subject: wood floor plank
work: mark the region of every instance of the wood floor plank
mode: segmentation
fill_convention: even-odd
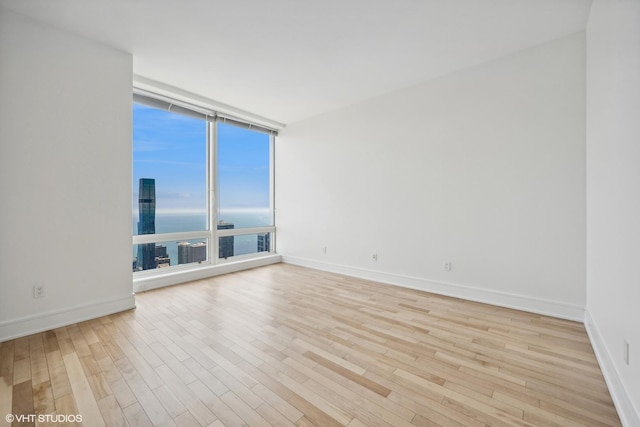
[[[242,419],[249,425],[256,426],[268,427],[269,423],[257,412],[252,408],[233,392],[230,391],[219,398],[224,402]]]
[[[49,380],[49,373],[44,348],[43,334],[36,334],[29,337],[31,372],[31,378],[33,386]]]
[[[50,330],[43,333],[44,346],[44,350],[45,354],[54,351],[59,351],[59,346],[55,332],[56,331]]]
[[[452,425],[459,425],[467,427],[484,427],[485,423],[476,420],[459,411],[454,410],[449,407],[439,404],[429,404],[419,398],[409,398],[394,391],[389,395],[389,399],[394,402],[413,411],[415,415],[411,422],[415,424],[417,422],[424,423],[424,420],[445,426]]]
[[[329,415],[323,410],[315,406],[303,398],[297,395],[293,395],[289,400],[292,405],[306,415],[298,421],[298,425],[307,425],[333,427],[337,427],[346,425],[352,420],[348,420],[345,424],[341,423]],[[305,420],[309,420],[306,423]]]
[[[109,395],[114,395],[105,377],[100,373],[88,376],[87,379],[91,388],[93,394],[96,400],[100,400]]]
[[[32,384],[33,388],[33,393],[34,413],[47,415],[48,414],[54,414],[56,409],[55,406],[55,401],[52,390],[51,384],[48,380],[37,384]]]
[[[123,377],[122,376],[118,368],[115,364],[113,359],[108,356],[106,356],[101,359],[98,359],[97,362],[101,372],[107,382],[112,383]]]
[[[70,353],[75,352],[75,348],[72,341],[67,327],[63,327],[54,330],[57,340],[61,355],[69,354]]]
[[[0,343],[0,414],[83,414],[84,426],[234,426],[238,425],[323,426],[505,426],[558,426],[619,427],[620,422],[583,324],[404,288],[283,264],[277,264],[137,294],[135,309]]]
[[[280,373],[278,376],[278,380],[287,387],[296,393],[293,397],[287,400],[294,406],[301,410],[308,418],[310,414],[304,411],[293,402],[297,402],[298,404],[311,405],[307,407],[314,412],[317,410],[322,411],[326,417],[332,419],[334,422],[345,425],[349,423],[353,417],[329,402],[316,393],[308,389],[308,388],[287,376],[286,374]]]
[[[80,328],[80,324],[74,324],[66,328],[78,358],[83,357],[90,356],[91,352],[90,351],[89,346],[84,337]]]
[[[191,383],[187,387],[167,366],[163,366],[158,369],[159,375],[172,392],[186,408],[202,425],[206,425],[214,421],[219,417],[212,411],[206,391],[206,387],[201,382],[197,381]],[[199,387],[196,392],[194,392],[194,387]]]
[[[226,385],[216,378],[212,374],[196,361],[193,359],[188,359],[183,363],[186,368],[200,381],[204,384],[213,392],[218,396],[220,396],[225,393],[229,390]],[[195,381],[189,381],[188,384],[190,384]]]
[[[161,360],[153,352],[153,366],[147,362],[147,359],[140,354],[135,346],[124,336],[119,335],[115,337],[116,344],[127,354],[126,358],[120,359],[117,361],[120,362],[126,359],[125,363],[130,364],[137,373],[145,382],[149,388],[154,389],[162,385],[162,381],[160,380],[155,372],[155,368],[163,364]]]
[[[325,358],[310,351],[306,351],[304,356],[358,384],[384,397],[388,396],[391,391],[390,389],[372,381],[367,378],[341,366]]]
[[[200,427],[201,425],[193,416],[190,412],[186,411],[173,419],[178,427]],[[213,426],[215,422],[208,425]],[[219,426],[224,426],[221,422]],[[215,420],[218,421],[220,420]]]
[[[172,418],[176,418],[187,411],[187,409],[171,391],[168,386],[164,385],[152,391]]]
[[[241,425],[243,424],[242,420],[229,406],[213,393],[200,381],[196,381],[188,386],[192,393],[197,396],[199,400],[203,403],[213,418],[212,422],[218,419],[225,425]],[[197,419],[198,415],[191,408],[190,411]]]
[[[287,427],[291,427],[296,425],[288,419],[280,412],[272,406],[266,403],[256,408],[256,412],[262,416],[266,420],[270,426]]]
[[[134,394],[127,383],[124,378],[119,378],[119,379],[110,383],[110,387],[112,391],[113,395],[117,400],[121,408],[125,408],[137,402],[137,400]]]
[[[344,411],[354,417],[370,425],[376,425],[390,427],[412,427],[410,422],[387,410],[364,399],[347,399],[338,392],[312,379],[305,381],[304,386],[338,408]]]
[[[108,395],[97,401],[97,403],[106,425],[109,427],[129,427],[129,424],[126,419],[122,409],[113,395]]]
[[[167,366],[171,369],[187,384],[198,379],[183,363],[190,358],[187,358],[183,360],[178,360],[168,349],[158,342],[153,342],[149,346],[158,356],[162,360],[163,364]]]
[[[315,392],[326,400],[363,421],[371,423],[378,420],[381,425],[387,424],[399,426],[408,424],[410,420],[414,418],[415,413],[391,402],[374,392],[355,386],[347,379],[341,380],[341,376],[321,365],[310,368],[300,364],[295,359],[287,359],[287,362],[310,378],[302,383],[312,391]]]
[[[55,350],[46,354],[47,363],[53,395],[55,399],[57,399],[65,395],[71,394],[72,391],[65,365],[61,354],[59,350]]]
[[[98,427],[106,425],[100,411],[97,402],[86,377],[79,359],[77,353],[71,353],[63,356],[63,361],[67,372],[69,376],[69,380],[75,401],[79,412],[87,424]]]
[[[8,378],[0,377],[0,416],[8,414],[12,414],[13,396],[13,385],[12,380]],[[1,355],[1,348],[0,353]]]
[[[30,358],[30,349],[29,345],[30,337],[24,337],[16,339],[14,342],[13,340],[14,347],[13,345],[14,352],[13,356],[15,361],[26,359]]]
[[[136,403],[126,407],[123,411],[126,420],[131,427],[153,427],[153,424],[145,412],[140,404],[136,402]]]
[[[14,385],[22,383],[26,381],[31,380],[31,362],[30,358],[24,359],[16,360],[13,365],[13,383]]]
[[[66,415],[82,415],[79,411],[76,405],[74,398],[72,394],[67,394],[63,396],[55,399],[55,403],[56,409],[57,414]],[[58,427],[68,427],[77,426],[77,423],[65,422],[60,422]],[[83,416],[83,426],[89,424],[91,420],[87,421]]]
[[[16,417],[23,416],[28,417],[32,417],[34,413],[33,395],[31,379],[15,385],[13,387],[12,403],[13,402],[12,408],[9,414],[12,414]],[[20,426],[35,426],[35,421],[28,418],[25,418],[28,422],[21,422]]]
[[[252,390],[266,402],[259,407],[268,406],[281,414],[292,423],[296,421],[303,416],[303,414],[274,392],[262,384],[257,384]]]
[[[229,373],[221,367],[217,366],[208,371],[228,387],[231,390],[236,390],[238,396],[248,404],[253,410],[262,404],[263,400],[259,398],[256,394],[252,392],[250,388],[245,385],[234,376]]]

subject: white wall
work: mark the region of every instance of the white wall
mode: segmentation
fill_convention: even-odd
[[[285,261],[463,297],[581,320],[584,314],[586,258],[585,227],[585,47],[584,32],[542,46],[347,108],[288,126],[279,136],[276,161],[278,249]],[[452,272],[444,271],[444,262],[452,261]],[[378,253],[378,262],[371,261],[372,253]]]
[[[640,0],[597,0],[593,3],[587,30],[587,229],[587,325],[595,348],[620,414],[626,425],[640,426]],[[630,365],[624,362],[623,351],[625,338],[630,344]]]
[[[0,340],[128,308],[133,307],[131,264],[131,102],[132,56],[59,31],[3,9],[0,14],[0,219]],[[33,299],[32,288],[35,284],[44,284],[46,297]]]

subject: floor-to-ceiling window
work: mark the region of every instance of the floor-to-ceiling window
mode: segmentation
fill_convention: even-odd
[[[133,107],[133,204],[132,221],[133,237],[132,268],[134,272],[153,270],[153,274],[163,273],[157,269],[182,269],[227,262],[231,260],[263,256],[274,251],[275,228],[273,210],[273,148],[275,131],[251,123],[162,97],[135,92]]]
[[[228,121],[217,121],[217,154],[216,158],[217,172],[217,228],[220,234],[228,234],[219,237],[218,258],[225,258],[270,251],[272,239],[270,229],[274,224],[272,205],[273,188],[271,177],[273,152],[271,136]],[[221,230],[238,230],[234,232]]]

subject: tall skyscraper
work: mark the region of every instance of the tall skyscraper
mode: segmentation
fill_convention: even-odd
[[[257,252],[266,252],[270,251],[270,233],[265,233],[263,234],[258,234],[257,237]]]
[[[234,256],[234,236],[225,236],[219,238],[219,258],[226,258]],[[234,229],[234,224],[230,223],[220,220],[217,226],[217,230],[228,229]]]
[[[139,179],[139,212],[138,235],[151,234],[155,234],[155,207],[156,203],[155,190],[155,179],[145,178]],[[146,270],[156,268],[156,264],[155,243],[138,245],[138,269]]]

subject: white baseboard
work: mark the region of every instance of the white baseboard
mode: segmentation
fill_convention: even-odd
[[[0,342],[33,334],[61,327],[130,309],[135,308],[135,302],[133,293],[126,297],[110,300],[95,302],[43,313],[2,322],[0,322]]]
[[[624,386],[616,369],[610,354],[600,333],[598,328],[590,314],[588,308],[585,312],[585,318],[584,323],[597,359],[604,377],[613,401],[623,426],[628,427],[636,427],[640,426],[640,407],[634,407],[634,403],[630,398]],[[640,404],[636,401],[636,405]]]
[[[444,295],[509,308],[581,322],[584,322],[584,307],[579,305],[565,303],[539,298],[489,290],[451,283],[430,280],[414,277],[365,269],[290,256],[282,256],[282,262],[341,274],[384,283]]]
[[[134,292],[140,292],[187,282],[248,269],[264,266],[281,262],[280,255],[273,254],[265,256],[248,258],[222,264],[206,266],[201,268],[188,269],[182,270],[177,269],[170,273],[164,272],[160,275],[153,275],[153,271],[149,276],[141,275],[134,277],[133,284]]]

